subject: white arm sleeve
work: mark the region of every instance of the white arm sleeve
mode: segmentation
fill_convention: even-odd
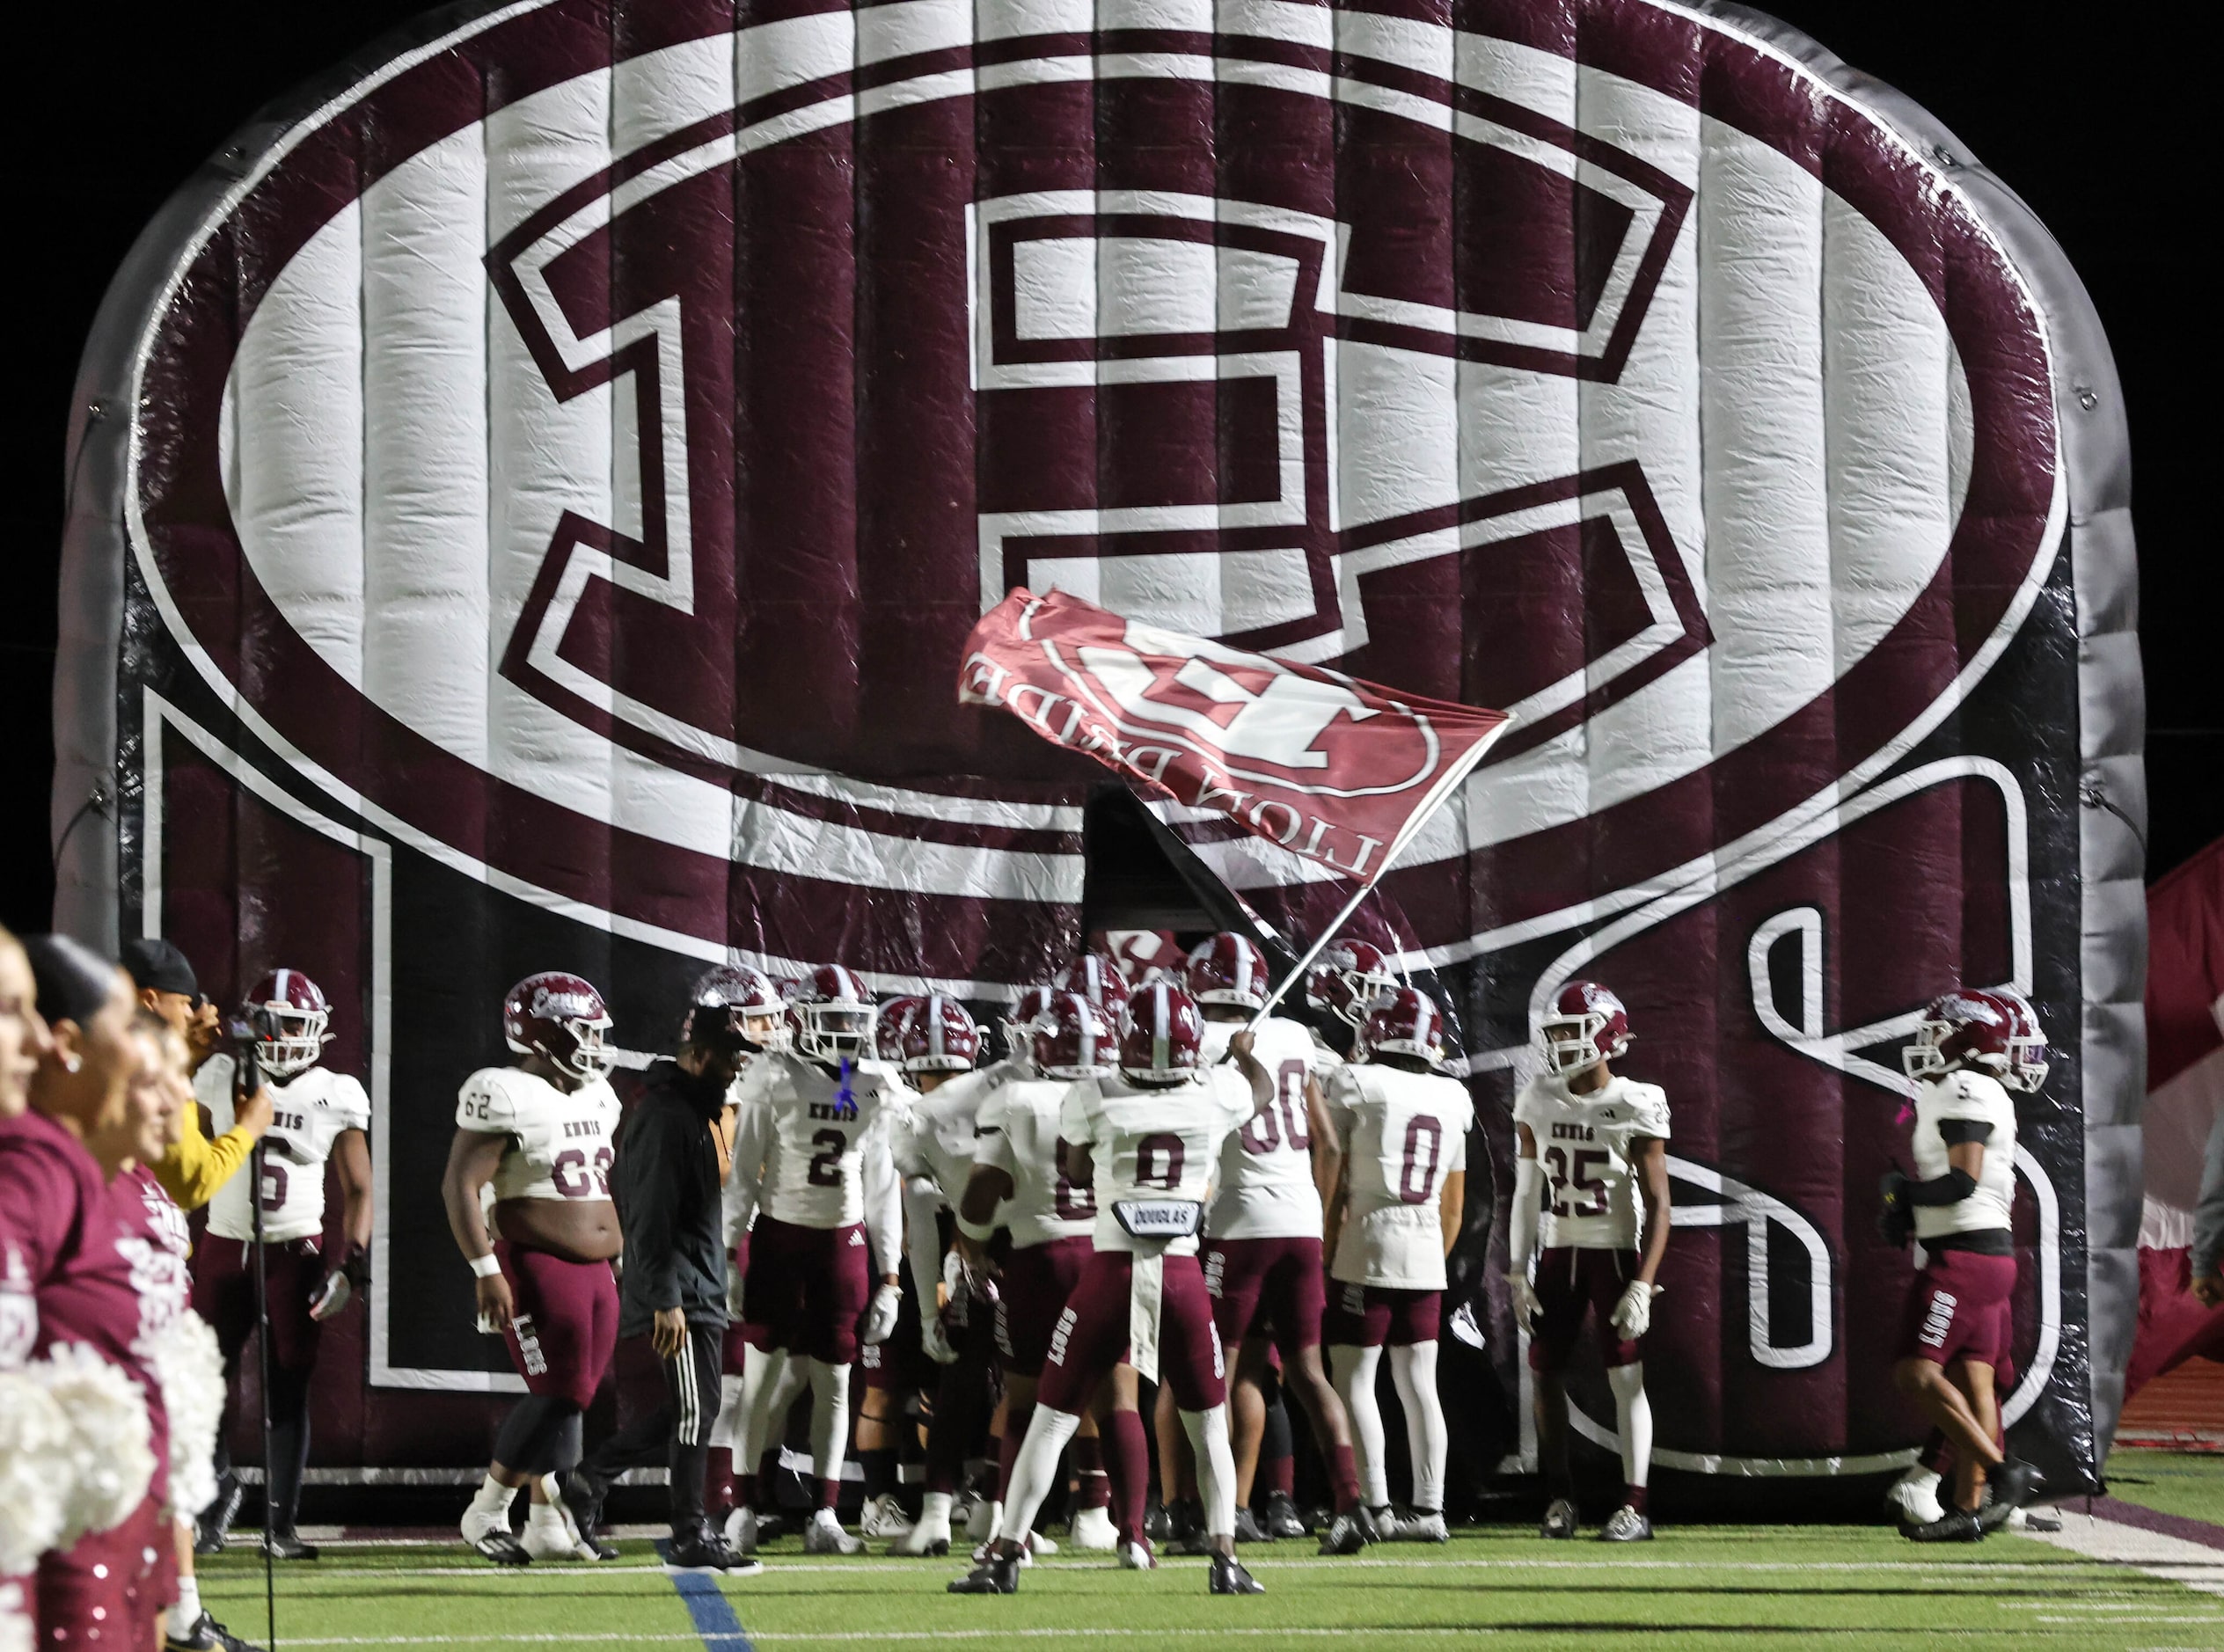
[[[926,1177],[908,1180],[904,1186],[905,1248],[923,1312],[929,1311],[935,1283],[942,1278],[942,1254],[936,1216],[945,1202],[936,1184]]]
[[[903,1182],[894,1166],[884,1129],[870,1130],[862,1144],[861,1169],[866,1224],[877,1280],[899,1270],[903,1250]]]
[[[1509,1238],[1510,1271],[1525,1276],[1535,1246],[1541,1204],[1543,1175],[1538,1159],[1522,1156],[1516,1160],[1516,1181]]]
[[[750,1230],[758,1202],[763,1166],[771,1125],[770,1107],[745,1100],[737,1106],[730,1169],[723,1196],[725,1247],[730,1255]]]

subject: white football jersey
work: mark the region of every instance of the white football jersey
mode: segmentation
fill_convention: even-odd
[[[1662,1088],[1613,1076],[1598,1090],[1580,1096],[1570,1092],[1561,1074],[1542,1074],[1531,1079],[1518,1096],[1513,1118],[1531,1129],[1546,1183],[1540,1242],[1546,1247],[1634,1249],[1641,1231],[1642,1197],[1634,1172],[1635,1143],[1640,1139],[1670,1139],[1669,1108]]]
[[[1092,1147],[1097,1216],[1093,1236],[1097,1251],[1156,1251],[1168,1254],[1195,1254],[1199,1247],[1196,1235],[1166,1241],[1133,1239],[1120,1224],[1115,1209],[1121,1201],[1185,1200],[1203,1205],[1209,1198],[1225,1137],[1254,1115],[1250,1082],[1233,1065],[1201,1068],[1194,1078],[1171,1088],[1150,1089],[1130,1085],[1118,1075],[1072,1084],[1061,1102],[1058,1129],[1064,1141]]]
[[[1346,1207],[1329,1274],[1342,1283],[1408,1290],[1443,1290],[1446,1284],[1440,1201],[1445,1178],[1466,1168],[1466,1137],[1474,1120],[1474,1104],[1465,1086],[1449,1077],[1363,1063],[1340,1068],[1330,1077],[1325,1099],[1345,1153]]]
[[[846,1079],[800,1056],[780,1051],[750,1064],[737,1092],[736,1157],[732,1173],[735,1183],[754,1178],[756,1210],[779,1221],[810,1228],[832,1229],[863,1222],[867,1209],[863,1159],[869,1149],[884,1154],[916,1097],[882,1063],[851,1067]],[[751,1153],[762,1156],[757,1165],[743,1162]]]
[[[890,1137],[895,1166],[905,1175],[933,1181],[946,1204],[955,1210],[961,1201],[973,1166],[979,1114],[988,1097],[1019,1071],[1013,1065],[999,1062],[989,1067],[955,1075],[929,1093],[913,1093],[904,1125]]]
[[[314,1066],[288,1080],[265,1079],[274,1100],[273,1122],[264,1139],[264,1165],[260,1190],[265,1242],[286,1242],[322,1233],[326,1204],[326,1166],[339,1135],[346,1129],[369,1130],[371,1113],[365,1091],[355,1078]],[[209,1203],[208,1232],[223,1238],[250,1242],[253,1237],[250,1170],[225,1181]],[[205,1063],[194,1078],[195,1096],[209,1110],[215,1136],[233,1128],[233,1058],[219,1054]]]
[[[461,1088],[456,1118],[459,1129],[511,1137],[487,1189],[489,1203],[507,1200],[607,1200],[620,1104],[609,1082],[600,1078],[568,1093],[542,1078],[516,1068],[493,1068],[473,1072]]]
[[[1991,1076],[1972,1071],[1957,1071],[1918,1084],[1912,1144],[1914,1180],[1926,1181],[1946,1175],[1950,1172],[1949,1145],[1940,1127],[1945,1120],[1966,1120],[1991,1125],[1976,1189],[1966,1198],[1951,1205],[1914,1207],[1915,1233],[1920,1240],[1952,1233],[2012,1228],[2016,1122],[2013,1101],[2002,1085]]]
[[[1324,1216],[1314,1177],[1305,1087],[1307,1079],[1341,1064],[1300,1023],[1271,1016],[1258,1027],[1254,1055],[1276,1080],[1275,1105],[1252,1116],[1230,1136],[1221,1152],[1218,1189],[1208,1219],[1208,1233],[1214,1239],[1319,1238]],[[1206,1021],[1203,1029],[1203,1060],[1218,1064],[1243,1022]]]
[[[976,1162],[1003,1169],[1013,1180],[1014,1194],[999,1207],[995,1220],[1008,1231],[1013,1248],[1028,1248],[1061,1239],[1092,1236],[1099,1210],[1092,1188],[1072,1186],[1064,1173],[1059,1154],[1061,1107],[1072,1082],[1060,1079],[1021,1078],[998,1085],[982,1102],[977,1122]]]

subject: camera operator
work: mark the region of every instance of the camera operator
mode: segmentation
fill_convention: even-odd
[[[715,970],[698,989],[680,1053],[647,1069],[646,1089],[621,1127],[611,1181],[625,1243],[617,1359],[622,1400],[655,1363],[662,1380],[662,1395],[594,1451],[563,1484],[564,1497],[582,1532],[596,1533],[604,1495],[621,1472],[665,1459],[670,1467],[671,1565],[680,1568],[750,1573],[759,1568],[735,1553],[708,1523],[705,1508],[706,1473],[713,1429],[719,1414],[721,1343],[727,1323],[727,1264],[722,1236],[722,1188],[730,1158],[733,1124],[728,1091],[758,1044],[747,1036],[744,995],[728,972]]]
[[[259,1087],[253,1095],[238,1099],[232,1128],[213,1139],[198,1103],[183,1109],[181,1137],[150,1167],[158,1183],[182,1210],[201,1208],[237,1173],[269,1127],[274,1105],[267,1087]],[[201,994],[194,969],[180,949],[166,939],[146,938],[128,941],[121,949],[121,964],[132,978],[140,1005],[180,1036],[187,1051],[187,1075],[198,1071],[216,1049],[220,1032],[214,1004]]]

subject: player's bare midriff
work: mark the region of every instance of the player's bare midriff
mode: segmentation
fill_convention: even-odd
[[[544,1251],[567,1261],[583,1262],[608,1261],[618,1255],[623,1246],[614,1202],[606,1199],[509,1199],[495,1202],[493,1213],[495,1230],[508,1243]]]

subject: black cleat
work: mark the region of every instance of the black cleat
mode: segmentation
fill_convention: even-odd
[[[2045,1476],[2034,1465],[2024,1459],[2010,1458],[1987,1473],[1987,1487],[1992,1500],[1978,1517],[1986,1531],[1992,1531],[2006,1521],[2013,1510],[2034,1501],[2045,1481]]]
[[[1322,1555],[1347,1556],[1359,1553],[1370,1541],[1361,1523],[1361,1510],[1350,1514],[1336,1516],[1321,1534],[1318,1553]]]
[[[559,1475],[558,1492],[564,1508],[581,1539],[595,1549],[599,1558],[605,1561],[618,1558],[616,1546],[606,1540],[602,1531],[603,1495],[577,1473]]]
[[[2063,1523],[2058,1515],[2030,1508],[2024,1510],[2025,1518],[2020,1529],[2026,1531],[2038,1533],[2058,1533],[2063,1530]]]
[[[1256,1543],[1274,1540],[1274,1534],[1265,1528],[1248,1508],[1239,1508],[1235,1512],[1233,1530],[1234,1539],[1240,1543]]]
[[[499,1566],[525,1567],[531,1564],[531,1557],[516,1536],[504,1525],[486,1531],[469,1539],[472,1547],[484,1558]]]
[[[1214,1595],[1259,1595],[1266,1592],[1263,1587],[1235,1557],[1215,1553],[1210,1567],[1209,1592]]]
[[[719,1572],[732,1575],[753,1575],[763,1570],[761,1561],[741,1555],[729,1546],[721,1534],[710,1530],[706,1524],[676,1535],[662,1547],[667,1568],[678,1572]]]
[[[1957,1509],[1950,1509],[1940,1519],[1920,1525],[1902,1526],[1902,1535],[1910,1540],[1920,1543],[1975,1543],[1984,1539],[1985,1529],[1975,1513]]]
[[[1154,1544],[1162,1544],[1169,1540],[1173,1535],[1172,1514],[1165,1503],[1156,1503],[1149,1508],[1145,1521],[1144,1536]]]
[[[1169,1536],[1161,1546],[1166,1553],[1180,1555],[1202,1555],[1210,1552],[1210,1546],[1204,1528],[1201,1502],[1199,1499],[1183,1499],[1169,1504],[1167,1509],[1170,1529]]]
[[[244,1501],[244,1487],[236,1475],[228,1473],[220,1478],[218,1495],[196,1518],[194,1551],[197,1555],[213,1555],[223,1552],[230,1528]]]
[[[230,1634],[226,1626],[204,1610],[188,1634],[181,1637],[169,1633],[165,1625],[164,1638],[165,1652],[261,1652],[261,1648]]]
[[[963,1577],[949,1581],[946,1591],[953,1594],[1013,1595],[1019,1590],[1019,1555],[1013,1554],[992,1554]]]
[[[1309,1535],[1311,1529],[1299,1513],[1289,1494],[1277,1490],[1269,1494],[1263,1524],[1270,1537],[1278,1539],[1295,1539]]]
[[[294,1530],[288,1528],[265,1531],[262,1538],[262,1548],[273,1560],[292,1561],[314,1561],[319,1559],[320,1552],[318,1547],[301,1539]]]
[[[1575,1536],[1578,1522],[1577,1509],[1572,1501],[1565,1497],[1556,1497],[1549,1505],[1540,1525],[1540,1537],[1555,1539],[1569,1539]]]

